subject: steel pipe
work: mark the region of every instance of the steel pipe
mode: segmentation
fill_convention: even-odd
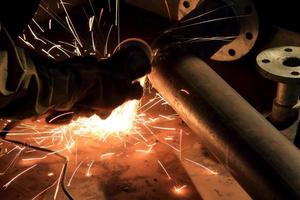
[[[198,58],[183,51],[178,50],[170,50],[161,56],[157,56],[154,62],[154,68],[150,76],[151,83],[176,111],[191,129],[198,135],[202,142],[219,161],[225,165],[225,166],[247,192],[255,199],[300,199],[300,151],[294,146],[283,136],[259,113],[203,61]]]

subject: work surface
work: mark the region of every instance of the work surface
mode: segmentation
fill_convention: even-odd
[[[64,194],[60,183],[64,180],[65,187],[75,199],[106,199],[110,200],[137,199],[250,199],[237,183],[224,168],[221,164],[217,162],[191,131],[163,100],[153,92],[143,99],[143,105],[139,111],[139,117],[133,131],[123,135],[112,135],[104,140],[93,134],[80,135],[72,133],[68,126],[62,126],[46,125],[43,119],[35,120],[29,120],[21,122],[9,133],[7,139],[22,141],[35,146],[53,150],[55,152],[45,152],[0,140],[1,155],[0,170],[0,195],[1,199],[54,199],[68,199]],[[65,174],[63,168],[66,161],[56,154],[63,156],[68,160],[67,170]]]

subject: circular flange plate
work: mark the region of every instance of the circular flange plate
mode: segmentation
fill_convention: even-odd
[[[252,48],[257,40],[259,28],[259,20],[257,14],[256,9],[252,2],[248,0],[224,0],[228,5],[233,7],[236,15],[239,20],[240,24],[240,34],[231,42],[224,46],[217,52],[210,58],[218,61],[233,61],[239,59],[248,53]]]
[[[267,78],[278,82],[287,83],[300,83],[300,47],[290,46],[285,46],[283,47],[271,48],[260,53],[257,57],[258,70],[263,76]]]

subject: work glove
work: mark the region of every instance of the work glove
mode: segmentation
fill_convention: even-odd
[[[62,104],[58,102],[51,111],[54,111],[45,120],[52,123],[59,123],[68,121],[75,116],[84,116],[88,117],[94,114],[96,114],[103,119],[107,118],[113,110],[128,100],[140,99],[143,94],[143,88],[137,80],[151,72],[150,54],[143,47],[136,45],[131,46],[129,45],[120,49],[109,58],[102,60],[97,60],[94,56],[76,57],[60,63],[55,68],[59,68],[68,71],[73,71],[74,77],[69,82],[71,87],[69,88],[70,94],[68,101]],[[58,118],[55,117],[69,111],[73,114]]]

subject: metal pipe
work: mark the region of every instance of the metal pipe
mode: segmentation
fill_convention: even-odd
[[[294,108],[294,107],[298,102],[299,95],[300,89],[300,85],[298,84],[292,84],[280,83],[279,81],[277,88],[277,92],[276,97],[273,102],[272,111],[270,118],[271,122],[279,129],[283,129],[289,126],[297,120],[298,116],[299,109]]]
[[[198,58],[183,51],[178,50],[170,50],[161,56],[157,56],[154,62],[154,68],[150,76],[151,83],[170,104],[193,131],[198,135],[202,142],[229,171],[251,196],[255,199],[300,199],[300,151],[285,138],[259,113],[204,62]]]
[[[277,91],[276,102],[281,105],[288,106],[293,106],[297,104],[298,102],[300,87],[300,85],[298,84],[294,84],[278,83]]]

